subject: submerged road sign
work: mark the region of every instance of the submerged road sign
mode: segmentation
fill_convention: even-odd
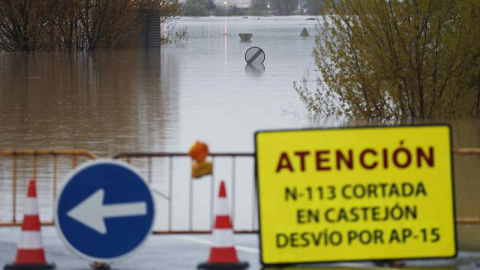
[[[427,258],[451,257],[456,255],[456,241],[450,130],[447,125],[433,126],[417,126],[276,131],[265,131],[256,133],[256,161],[260,230],[261,260],[263,264],[281,264],[338,261]]]
[[[79,255],[90,260],[101,261],[111,261],[125,256],[140,246],[151,232],[154,219],[154,202],[150,190],[145,181],[134,168],[123,162],[111,160],[101,160],[90,162],[86,162],[68,174],[63,181],[63,186],[58,197],[55,214],[57,228],[60,236],[66,245]]]
[[[263,63],[265,60],[265,54],[263,50],[261,48],[257,47],[252,47],[248,49],[245,54],[245,59],[248,65],[253,64],[263,64]]]

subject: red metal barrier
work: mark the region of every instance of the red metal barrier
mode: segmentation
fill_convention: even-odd
[[[129,162],[133,159],[147,159],[147,174],[150,183],[152,180],[152,159],[157,158],[167,158],[170,164],[169,179],[170,187],[172,187],[172,158],[188,158],[188,153],[153,152],[136,152],[132,153],[122,153],[115,156],[113,158],[123,159]],[[188,216],[189,222],[189,230],[175,230],[171,225],[171,219],[172,207],[170,203],[169,208],[169,226],[167,230],[155,231],[155,233],[163,234],[186,233],[209,233],[209,230],[196,230],[192,229],[193,218],[192,217],[193,202],[192,197],[192,185],[190,180],[189,189],[189,194],[190,204]],[[232,194],[232,209],[235,209],[235,204],[236,200],[235,195],[235,185],[236,181],[235,174],[235,164],[237,157],[242,157],[251,158],[254,163],[254,153],[211,153],[212,162],[215,162],[215,159],[219,157],[232,158]],[[462,225],[467,225],[480,224],[480,217],[456,217],[456,223]],[[480,148],[462,148],[453,150],[455,155],[480,155]],[[250,230],[238,230],[234,228],[235,233],[256,233],[257,231],[256,217],[252,217],[252,225]],[[213,215],[213,197],[210,205],[211,209],[210,213]],[[235,212],[232,210],[232,219],[235,220]],[[257,209],[252,209],[252,215],[256,215],[256,210]],[[214,176],[213,174],[210,181],[213,181]],[[256,201],[252,205],[256,208]],[[250,172],[253,176],[254,171]],[[213,193],[213,186],[212,184],[212,195]],[[168,193],[172,194],[170,189]]]
[[[148,182],[150,183],[154,182],[153,175],[153,167],[154,160],[161,159],[166,159],[168,166],[168,193],[167,197],[171,197],[174,184],[174,159],[186,159],[190,160],[188,153],[168,152],[133,152],[131,153],[121,153],[114,156],[113,159],[121,159],[131,164],[134,160],[146,164],[144,172]],[[209,153],[214,168],[214,172],[209,177],[211,194],[214,194],[215,187],[215,163],[218,158],[224,158],[231,159],[231,194],[229,194],[231,202],[231,211],[232,223],[235,223],[236,212],[235,212],[237,200],[236,191],[237,180],[236,175],[237,160],[240,158],[246,158],[251,160],[252,168],[254,165],[254,153]],[[202,230],[194,229],[193,209],[194,207],[193,192],[194,192],[192,184],[195,180],[190,176],[188,184],[188,229],[177,229],[173,227],[172,221],[173,205],[172,201],[168,201],[168,227],[164,230],[153,230],[157,234],[171,234],[194,233],[211,233],[210,229],[206,230]],[[249,229],[234,229],[235,233],[253,233],[257,232],[256,211],[256,205],[255,196],[251,195],[253,199],[252,204],[251,215],[252,223]],[[214,196],[210,197],[210,224],[209,228],[211,228],[214,215]],[[254,175],[252,170],[251,175],[253,180]],[[252,180],[252,186],[254,183]]]
[[[3,167],[9,170],[3,172],[3,178],[10,178],[5,181],[11,181],[11,188],[2,192],[11,192],[11,205],[7,215],[11,217],[0,221],[0,226],[18,226],[22,224],[18,219],[18,206],[19,196],[24,196],[18,188],[19,172],[23,173],[20,181],[26,181],[32,178],[37,178],[38,172],[48,170],[43,177],[44,184],[51,180],[52,190],[47,191],[51,194],[51,198],[47,198],[51,203],[50,207],[52,210],[56,196],[57,179],[74,167],[81,161],[96,158],[94,154],[86,150],[0,150],[0,167],[3,160]],[[174,227],[172,216],[173,210],[172,197],[175,176],[174,173],[176,169],[174,165],[176,159],[183,159],[188,162],[190,158],[187,153],[169,152],[135,152],[117,154],[112,158],[125,160],[130,163],[136,163],[145,168],[143,172],[149,183],[155,183],[154,166],[159,158],[166,164],[167,174],[168,192],[165,193],[168,200],[168,210],[167,225],[165,229],[153,231],[154,233],[163,234],[204,233],[210,233],[210,229],[195,229],[193,216],[194,202],[193,197],[194,191],[193,186],[194,180],[190,177],[186,189],[188,189],[188,212],[183,214],[188,220],[188,228],[178,229]],[[230,159],[230,177],[231,182],[229,198],[231,202],[231,215],[234,225],[237,214],[236,207],[238,197],[247,195],[251,196],[251,207],[250,211],[251,223],[247,229],[234,228],[236,233],[254,233],[258,231],[256,208],[257,208],[255,187],[252,187],[253,194],[238,194],[236,189],[239,182],[237,178],[237,164],[240,159],[247,159],[251,164],[252,170],[248,172],[252,180],[251,185],[254,185],[254,153],[211,153],[210,157],[215,169],[215,164],[218,159]],[[480,225],[480,216],[476,217],[457,217],[456,222],[461,225]],[[455,155],[475,155],[480,156],[480,148],[462,148],[453,150]],[[209,196],[209,218],[211,226],[214,214],[214,196]],[[215,174],[199,181],[210,181],[210,194],[214,194],[215,188]],[[41,225],[53,225],[53,217],[48,221],[43,221]],[[59,169],[59,164],[63,164],[64,170]]]
[[[0,150],[0,156],[5,166],[3,167],[8,167],[7,162],[11,164],[11,170],[7,171],[3,171],[3,175],[11,179],[11,205],[6,206],[10,209],[11,220],[0,220],[0,226],[21,226],[21,221],[17,220],[18,210],[17,200],[19,195],[23,198],[27,192],[18,189],[18,185],[20,180],[24,182],[29,180],[38,178],[39,172],[48,171],[47,176],[47,181],[51,181],[51,204],[50,208],[53,209],[54,202],[57,192],[57,186],[59,174],[59,164],[65,165],[66,161],[70,163],[69,169],[76,167],[79,159],[95,159],[96,155],[87,150],[71,149],[59,149],[55,150],[47,149],[23,149],[19,150]],[[41,225],[53,225],[53,215],[50,221],[43,221]],[[19,179],[20,171],[22,174],[22,179]]]

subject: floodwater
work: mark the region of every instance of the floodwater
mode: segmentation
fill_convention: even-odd
[[[316,72],[312,55],[316,22],[300,16],[293,17],[183,18],[177,22],[176,28],[187,27],[189,40],[159,48],[73,53],[56,52],[27,54],[23,53],[0,54],[0,149],[51,148],[81,148],[90,150],[101,157],[109,157],[121,152],[158,151],[186,152],[196,139],[207,142],[212,152],[254,152],[254,131],[266,129],[299,128],[364,124],[311,120],[293,88],[293,82],[308,74],[314,79]],[[455,156],[455,184],[457,217],[478,217],[480,213],[479,192],[480,158]],[[454,147],[480,147],[480,125],[477,118],[451,121]],[[0,222],[9,219],[11,204],[10,163],[2,163],[0,177]],[[459,225],[458,230],[460,249],[480,251],[480,225]],[[238,186],[237,196],[247,198],[245,208],[252,212],[253,169],[251,160],[237,168],[237,174],[248,174],[245,187]],[[253,67],[247,66],[244,57],[246,50],[256,45],[265,51],[266,58],[263,65]],[[253,33],[251,42],[241,42],[238,33]],[[49,189],[50,174],[44,172],[42,188]],[[45,196],[40,203],[47,209],[51,204],[52,197]],[[19,185],[19,194],[23,194],[26,183],[26,176]],[[304,27],[311,33],[311,37],[301,37],[300,33]],[[210,190],[209,186],[199,187],[198,195]],[[162,191],[166,187],[161,180],[156,187]],[[184,169],[184,178],[188,180],[189,171]],[[253,218],[248,218],[246,224],[256,223]],[[52,216],[51,208],[46,210],[46,216]],[[177,224],[185,224],[179,216]],[[201,222],[207,229],[210,222]],[[228,177],[229,173],[217,172]],[[173,193],[182,193],[181,188]],[[168,226],[161,222],[157,226]],[[186,160],[184,166],[191,164]]]
[[[281,18],[245,18],[222,18],[180,19],[176,28],[187,27],[189,38],[187,42],[150,49],[72,53],[5,54],[0,56],[1,71],[0,76],[0,117],[2,138],[9,138],[0,142],[0,148],[70,147],[90,149],[101,156],[108,156],[125,151],[186,151],[196,139],[204,140],[210,145],[211,151],[253,151],[253,132],[260,129],[304,126],[298,116],[303,116],[303,106],[293,88],[293,80],[299,80],[308,71],[313,71],[313,60],[311,56],[314,40],[313,36],[306,38],[299,37],[304,26],[313,35],[316,22],[303,17]],[[266,52],[264,67],[246,67],[244,56],[247,49],[256,45]],[[240,42],[239,32],[254,33],[251,42]]]

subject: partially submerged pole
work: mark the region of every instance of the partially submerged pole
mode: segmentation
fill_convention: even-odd
[[[250,41],[251,37],[252,39],[253,34],[251,33],[239,33],[239,38],[240,36],[241,41]]]
[[[304,27],[300,35],[300,36],[305,37],[311,36],[310,35],[307,29]]]

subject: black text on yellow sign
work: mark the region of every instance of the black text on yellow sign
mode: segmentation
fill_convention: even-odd
[[[450,132],[449,125],[432,126],[412,126],[311,130],[265,131],[256,133],[256,158],[261,248],[261,260],[263,264],[280,264],[337,261],[428,258],[452,257],[456,255],[456,245]]]

